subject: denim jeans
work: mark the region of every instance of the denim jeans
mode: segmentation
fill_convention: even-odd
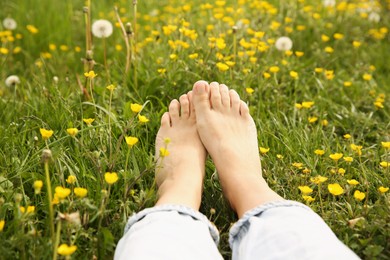
[[[319,215],[301,203],[286,200],[267,203],[254,208],[246,212],[232,227],[230,231],[229,243],[232,250],[233,260],[281,259],[327,259],[359,259],[359,257],[340,241]],[[204,215],[190,208],[179,205],[163,205],[146,209],[130,217],[125,229],[124,235],[119,242],[115,254],[115,259],[148,260],[156,259],[161,260],[193,260],[223,259],[218,250],[219,234],[216,228]]]

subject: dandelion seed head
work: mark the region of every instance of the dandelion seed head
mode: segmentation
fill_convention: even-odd
[[[96,21],[92,24],[92,33],[95,37],[100,38],[106,38],[110,36],[113,32],[113,28],[112,23],[107,20],[101,19]]]
[[[275,47],[280,51],[286,51],[291,49],[293,45],[293,43],[291,39],[288,37],[284,36],[279,38],[278,38],[275,43]]]
[[[10,75],[12,76],[7,77],[5,81],[5,84],[9,87],[14,86],[18,84],[20,84],[20,80],[18,76],[14,75]]]
[[[5,18],[3,21],[3,25],[5,29],[10,30],[15,30],[17,27],[17,23],[14,19],[10,18]]]

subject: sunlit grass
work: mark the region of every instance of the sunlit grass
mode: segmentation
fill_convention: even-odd
[[[190,90],[197,79],[222,82],[235,89],[248,104],[258,128],[263,174],[272,188],[286,198],[305,203],[324,218],[339,238],[363,258],[385,259],[390,253],[389,241],[390,205],[389,196],[390,176],[389,55],[390,1],[339,1],[332,7],[332,1],[216,1],[118,1],[114,4],[103,1],[37,1],[5,0],[0,11],[0,21],[10,17],[18,23],[14,29],[10,20],[0,26],[0,137],[0,251],[4,259],[54,258],[69,255],[74,258],[111,258],[129,215],[154,204],[156,196],[154,182],[154,140],[162,114],[171,100]],[[213,164],[208,160],[203,202],[201,209],[221,230],[221,251],[227,259],[230,255],[227,241],[229,228],[236,218],[223,198]],[[113,25],[113,34],[91,35],[92,23],[104,19]]]

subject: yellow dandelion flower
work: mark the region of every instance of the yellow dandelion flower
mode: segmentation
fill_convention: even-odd
[[[338,174],[343,175],[344,175],[346,171],[344,168],[340,168],[337,170]]]
[[[359,48],[360,47],[362,43],[359,41],[353,41],[352,44],[354,48]]]
[[[132,103],[131,105],[130,103],[130,108],[132,112],[137,113],[138,113],[142,110],[143,106],[137,103]]]
[[[138,119],[140,123],[145,123],[149,122],[149,120],[146,116],[140,115],[138,115]]]
[[[325,70],[322,68],[316,68],[313,70],[317,73],[321,73]]]
[[[308,195],[302,195],[302,197],[305,201],[309,203],[314,201],[315,200],[312,196]]]
[[[322,126],[326,127],[326,125],[327,127],[329,123],[328,120],[325,119],[321,121]]]
[[[302,106],[303,108],[307,108],[307,109],[312,107],[315,103],[316,102],[310,101],[304,101],[303,103],[302,101]]]
[[[267,79],[271,77],[271,74],[266,72],[264,72],[263,75],[263,77]]]
[[[80,198],[84,198],[87,195],[88,191],[87,189],[79,187],[75,187],[74,190],[73,189],[75,195]]]
[[[0,232],[2,232],[4,228],[5,224],[5,220],[0,220]]]
[[[267,154],[265,153],[269,152],[270,148],[259,147],[259,150],[261,154]]]
[[[130,148],[132,147],[139,141],[137,137],[127,136],[126,135],[125,139],[128,146]]]
[[[301,105],[303,104],[297,103],[293,106],[295,106],[295,108],[300,109],[304,106]]]
[[[162,68],[161,68],[157,70],[158,73],[162,75],[164,75],[166,73],[166,69]]]
[[[84,122],[89,126],[93,125],[92,124],[95,120],[96,119],[88,118],[87,119],[83,119],[83,123]]]
[[[324,42],[326,42],[330,40],[330,37],[326,35],[322,34],[321,36],[321,40]]]
[[[67,183],[70,184],[74,184],[77,180],[76,176],[72,175],[69,175],[67,179],[66,180]]]
[[[66,244],[61,244],[57,249],[57,253],[60,255],[65,256],[69,256],[73,254],[77,249],[77,246],[73,245],[70,246]]]
[[[308,186],[298,186],[298,189],[303,193],[301,194],[307,195],[312,193],[314,191]]]
[[[65,199],[71,192],[72,191],[68,188],[65,188],[61,186],[57,186],[55,189],[55,197],[57,197],[59,199]]]
[[[328,184],[328,190],[331,194],[335,196],[339,196],[339,195],[343,194],[344,190],[338,183],[334,183],[332,184]]]
[[[376,108],[380,109],[384,108],[383,103],[379,101],[376,101],[373,103]]]
[[[53,134],[54,132],[52,130],[48,130],[43,128],[40,128],[40,132],[43,139],[46,140],[50,138]]]
[[[112,184],[116,183],[117,182],[119,178],[116,172],[106,172],[104,176],[106,182],[111,185]]]
[[[302,57],[304,54],[304,52],[298,51],[296,51],[295,54],[297,57]]]
[[[245,89],[246,91],[249,95],[253,94],[254,90],[255,89],[249,87]]]
[[[324,50],[325,50],[326,53],[333,53],[334,51],[334,49],[332,47],[328,46],[326,46]]]
[[[384,193],[386,193],[389,189],[389,187],[386,187],[380,186],[378,189],[379,192],[383,194]]]
[[[352,82],[348,81],[346,81],[343,83],[344,87],[348,87],[352,86]]]
[[[283,159],[283,155],[279,154],[278,154],[275,156],[279,159]]]
[[[347,156],[343,158],[345,162],[349,162],[347,163],[353,162],[353,158],[348,156]]]
[[[340,33],[336,33],[333,35],[334,39],[339,40],[345,37],[344,36],[344,35]]]
[[[349,180],[347,180],[347,183],[350,185],[354,186],[359,184],[359,182],[357,180],[353,179]]]
[[[28,206],[26,210],[27,213],[34,213],[35,211],[35,206]]]
[[[384,168],[386,168],[390,166],[390,162],[385,161],[381,161],[383,162],[380,162],[380,166]]]
[[[199,54],[198,56],[198,53],[192,53],[191,55],[190,53],[188,57],[191,59],[195,59],[198,58]]]
[[[76,128],[69,128],[66,130],[67,132],[70,136],[75,137],[78,132],[78,129]]]
[[[331,80],[335,77],[334,72],[333,70],[325,70],[325,77],[327,80]]]
[[[43,181],[41,180],[36,180],[35,182],[34,180],[33,186],[35,194],[39,194],[40,193],[43,186]]]
[[[308,119],[309,123],[315,123],[318,119],[318,117],[309,117]]]
[[[27,25],[26,27],[28,31],[32,34],[36,34],[40,31],[33,25]]]
[[[297,79],[299,75],[298,72],[294,71],[290,71],[289,75],[294,79]]]
[[[109,85],[105,88],[109,90],[112,91],[116,89],[116,87],[112,84]]]
[[[229,68],[230,67],[226,64],[221,62],[218,62],[216,65],[220,72],[221,71],[227,71]]]
[[[316,184],[319,184],[324,182],[328,180],[328,178],[320,175],[313,177],[310,178],[310,181]]]
[[[325,152],[325,151],[321,149],[317,149],[313,152],[317,155],[322,156]]]
[[[343,157],[343,154],[341,153],[333,153],[335,154],[330,154],[329,157],[335,161],[337,161]]]
[[[386,149],[390,149],[390,142],[381,142],[382,147]]]
[[[350,139],[352,136],[350,134],[346,134],[342,136],[346,139]]]
[[[88,72],[83,73],[85,74],[83,75],[87,78],[92,79],[96,77],[98,75],[92,70]]]
[[[170,154],[168,150],[167,149],[162,147],[162,148],[159,149],[160,155],[160,157],[165,157],[169,155]]]
[[[298,169],[302,169],[303,167],[303,163],[294,162],[293,164],[292,162],[292,166],[298,168]]]
[[[354,194],[354,198],[359,201],[362,201],[366,196],[366,194],[365,193],[358,190],[355,190]]]
[[[372,79],[372,75],[367,73],[364,73],[362,77],[365,81],[370,81]]]
[[[276,73],[281,69],[277,66],[271,66],[269,69],[270,72],[272,73]]]

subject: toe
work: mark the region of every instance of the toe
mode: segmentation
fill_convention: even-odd
[[[180,117],[185,119],[189,118],[190,112],[190,104],[187,93],[186,95],[185,93],[184,95],[180,96],[179,100],[180,102]]]
[[[250,116],[249,111],[248,105],[243,101],[241,99],[240,106],[240,115],[243,117],[248,117]]]
[[[173,125],[175,121],[179,119],[180,115],[179,114],[180,108],[180,104],[178,100],[174,99],[175,100],[172,100],[169,106],[169,113],[171,120],[172,125]]]
[[[211,107],[210,104],[210,88],[207,82],[205,81],[198,81],[194,84],[193,89],[193,97],[192,102],[196,113],[200,115],[207,111],[209,111]]]
[[[211,107],[218,110],[222,108],[222,103],[221,96],[219,88],[219,83],[217,82],[213,82],[211,83],[210,84],[210,95]]]
[[[229,92],[231,105],[232,111],[239,113],[240,109],[240,106],[241,102],[240,98],[238,94],[235,90],[230,90]]]
[[[189,102],[189,109],[190,113],[189,117],[191,118],[195,118],[195,111],[193,103],[193,91],[189,91],[187,94]]]
[[[169,127],[171,126],[170,117],[169,113],[167,112],[165,112],[162,117],[161,120],[161,127],[164,128]]]
[[[224,84],[222,84],[219,86],[220,92],[221,97],[222,105],[224,108],[229,108],[231,107],[231,103],[230,98],[229,91],[228,87]]]

